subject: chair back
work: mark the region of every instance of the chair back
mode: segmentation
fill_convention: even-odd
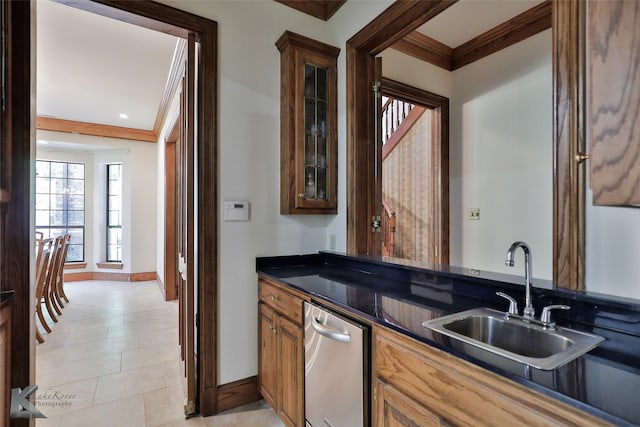
[[[45,279],[46,279],[50,264],[50,256],[54,239],[51,238],[45,239],[40,242],[38,248],[38,253],[36,259],[36,301],[39,302],[43,296]]]

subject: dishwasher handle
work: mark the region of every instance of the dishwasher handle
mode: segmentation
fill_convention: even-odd
[[[336,341],[348,343],[352,340],[349,333],[345,331],[345,332],[336,331],[325,326],[313,315],[311,325],[316,332],[323,336]]]

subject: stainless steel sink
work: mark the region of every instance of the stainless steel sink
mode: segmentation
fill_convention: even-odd
[[[423,326],[448,336],[516,361],[542,370],[552,370],[570,361],[591,350],[604,341],[602,337],[561,327],[550,328],[542,326],[540,322],[524,320],[517,317],[509,317],[505,313],[486,308],[479,308],[458,313],[423,322]]]

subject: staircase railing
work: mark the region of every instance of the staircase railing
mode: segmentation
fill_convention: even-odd
[[[395,241],[396,221],[396,212],[393,210],[384,197],[383,196],[382,203],[383,207],[382,224],[382,255],[395,257],[396,255]]]
[[[382,108],[382,124],[383,128],[382,130],[383,144],[387,141],[400,125],[402,122],[409,114],[414,107],[414,105],[410,103],[392,98],[388,98]]]

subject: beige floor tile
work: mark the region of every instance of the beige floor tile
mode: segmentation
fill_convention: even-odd
[[[100,405],[67,413],[62,416],[62,420],[61,427],[138,427],[145,426],[144,401],[142,395],[136,395]]]
[[[44,343],[36,346],[36,365],[47,361],[56,363],[80,359],[84,356],[87,344],[83,343],[65,346],[55,347],[44,347]]]
[[[204,424],[207,427],[283,427],[284,425],[274,412],[270,409],[262,409],[260,410],[232,413],[203,418]]]
[[[36,405],[41,412],[49,418],[58,416],[68,412],[92,406],[98,378],[92,378],[90,379],[47,387],[39,387],[36,393]]]
[[[173,386],[175,387],[166,388],[144,394],[146,425],[148,427],[154,427],[172,421],[179,421],[184,419],[184,395],[181,386]]]
[[[134,395],[150,391],[161,389],[166,387],[164,370],[161,364],[131,370],[110,375],[101,376],[98,381],[94,402],[96,405]]]
[[[81,359],[74,361],[60,363],[49,365],[41,363],[37,370],[37,379],[40,387],[67,383],[114,373],[120,372],[121,360],[121,353],[109,353],[93,357]]]
[[[187,419],[181,419],[181,420],[163,424],[161,424],[157,427],[204,427],[203,417],[194,417]]]
[[[122,371],[134,369],[141,367],[159,364],[164,362],[175,361],[180,352],[175,348],[168,348],[165,346],[159,346],[157,347],[149,347],[142,349],[127,351],[122,352]]]
[[[140,339],[139,344],[140,348],[163,346],[170,347],[178,348],[178,328],[173,328],[171,329],[167,329],[160,331],[154,331],[144,332],[139,334]]]
[[[108,326],[94,328],[84,329],[76,331],[68,331],[64,334],[63,331],[57,331],[55,327],[52,329],[52,333],[43,335],[45,342],[41,344],[44,347],[56,347],[88,342],[107,338],[107,332],[109,328]]]
[[[62,416],[53,416],[49,417],[48,415],[48,418],[44,418],[36,419],[35,422],[36,427],[61,427]]]
[[[181,367],[181,363],[178,360],[174,361],[167,362],[162,365],[163,369],[164,376],[167,386],[182,385],[183,379],[183,371]]]
[[[132,335],[118,338],[112,338],[96,341],[89,342],[85,344],[86,346],[85,357],[91,357],[107,353],[119,353],[123,351],[132,350],[139,348],[139,335]]]

